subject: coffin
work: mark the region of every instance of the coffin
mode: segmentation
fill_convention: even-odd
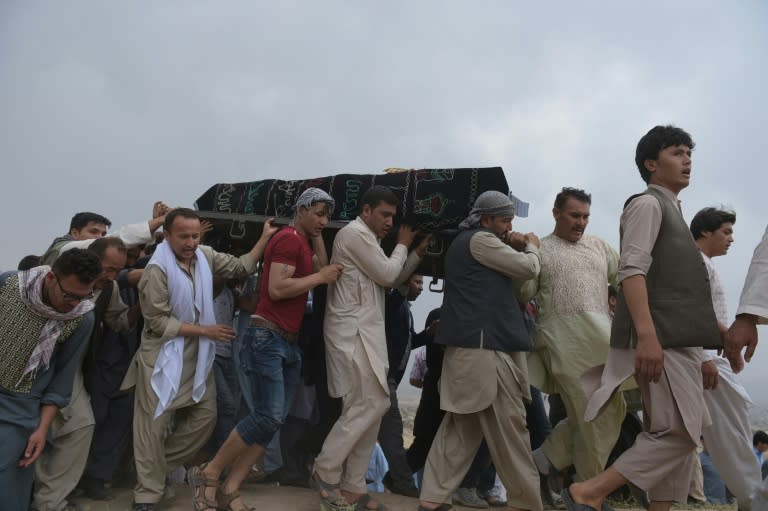
[[[276,224],[288,225],[293,215],[292,206],[303,191],[310,187],[317,187],[329,193],[336,200],[336,207],[329,224],[324,231],[324,238],[330,255],[333,239],[337,231],[357,216],[360,198],[367,189],[374,185],[388,186],[398,197],[399,203],[395,224],[406,223],[433,235],[428,252],[419,269],[419,273],[436,278],[443,278],[443,259],[445,251],[456,233],[458,225],[468,214],[478,195],[491,189],[508,194],[509,189],[502,167],[486,168],[434,169],[389,169],[381,174],[343,174],[303,180],[287,180],[271,179],[241,183],[213,185],[196,200],[195,206],[201,217],[212,224],[213,230],[206,234],[205,242],[217,250],[238,255],[250,250],[261,234],[263,221],[274,216]],[[397,229],[393,229],[382,245],[388,254],[394,247]]]

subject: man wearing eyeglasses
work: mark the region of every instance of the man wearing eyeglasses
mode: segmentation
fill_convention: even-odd
[[[59,409],[67,405],[70,398],[73,380],[93,326],[93,304],[89,299],[93,294],[93,285],[102,270],[98,257],[89,251],[74,248],[55,261],[53,267],[41,266],[25,271],[0,274],[0,352],[4,356],[0,370],[0,492],[3,509],[16,510],[28,509],[34,473],[33,465],[43,451],[50,426]]]
[[[153,205],[152,218],[148,221],[127,225],[107,234],[111,221],[100,214],[89,212],[76,213],[71,219],[69,233],[55,239],[42,257],[43,264],[51,264],[63,253],[74,248],[87,249],[98,240],[106,237],[121,243],[121,251],[115,243],[106,257],[99,248],[97,254],[105,267],[94,286],[101,299],[94,298],[97,315],[91,344],[96,345],[101,338],[102,330],[100,326],[105,317],[110,330],[126,331],[141,313],[139,309],[132,310],[129,323],[127,308],[122,302],[113,282],[119,271],[125,264],[125,249],[152,242],[156,230],[163,224],[165,216],[170,209],[164,202],[158,201]],[[34,506],[37,511],[63,511],[67,509],[66,497],[74,490],[86,466],[89,449],[93,435],[95,421],[89,391],[81,372],[75,374],[71,403],[57,415],[51,427],[52,440],[50,448],[46,450],[36,468],[36,480]],[[107,495],[95,489],[89,496],[103,499]],[[108,288],[112,291],[100,294],[99,290]],[[107,256],[111,262],[104,261]]]
[[[83,365],[75,373],[70,403],[57,414],[51,426],[49,442],[35,468],[34,508],[38,511],[63,511],[68,509],[67,497],[76,487],[86,467],[96,424],[96,415],[102,423],[107,415],[103,395],[117,391],[124,375],[102,374],[96,362],[105,328],[119,332],[128,330],[135,324],[141,312],[138,306],[129,309],[122,300],[115,279],[120,270],[125,266],[127,251],[125,244],[117,237],[104,237],[90,240],[88,250],[99,258],[102,270],[93,285],[93,292],[86,299],[94,303],[94,327],[89,340]],[[86,496],[105,501],[109,496],[103,485],[94,481],[91,487],[86,488]],[[92,395],[96,389],[98,400],[92,402]],[[112,364],[106,371],[114,372],[116,368]],[[111,380],[112,386],[111,390],[106,383]],[[69,250],[66,246],[63,253]]]

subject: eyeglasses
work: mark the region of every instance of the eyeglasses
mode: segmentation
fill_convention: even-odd
[[[58,275],[54,272],[57,284],[65,301],[74,301],[81,302],[90,299],[94,297],[94,292],[92,291],[87,295],[83,296],[77,295],[69,292],[64,289],[61,285]]]

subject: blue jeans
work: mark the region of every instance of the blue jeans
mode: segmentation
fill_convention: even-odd
[[[239,352],[237,359],[241,389],[250,413],[237,424],[236,428],[242,439],[249,445],[257,444],[266,447],[279,429],[288,413],[295,389],[301,380],[301,353],[297,344],[291,344],[273,331],[260,327],[249,327],[235,347]]]
[[[234,428],[237,420],[241,397],[240,386],[236,366],[232,358],[223,357],[216,354],[213,367],[214,379],[216,383],[217,421],[212,436],[205,448],[211,452],[216,452]]]

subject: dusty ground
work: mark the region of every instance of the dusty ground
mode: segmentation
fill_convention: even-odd
[[[284,486],[250,485],[242,490],[247,505],[253,506],[258,511],[320,511],[319,502],[315,494],[311,490]],[[106,502],[97,502],[85,499],[74,499],[85,511],[129,511],[132,507],[132,495],[130,490],[121,489],[116,491],[116,499]],[[177,488],[175,497],[165,500],[157,507],[157,511],[192,511],[191,499],[192,495],[191,489],[183,488]],[[417,507],[417,500],[392,494],[381,494],[380,499],[393,511],[415,511]],[[697,511],[731,511],[736,509],[732,505],[722,507],[681,507],[677,509],[689,509]],[[635,508],[615,508],[625,511],[643,511]],[[457,510],[467,511],[471,508],[457,508]]]

